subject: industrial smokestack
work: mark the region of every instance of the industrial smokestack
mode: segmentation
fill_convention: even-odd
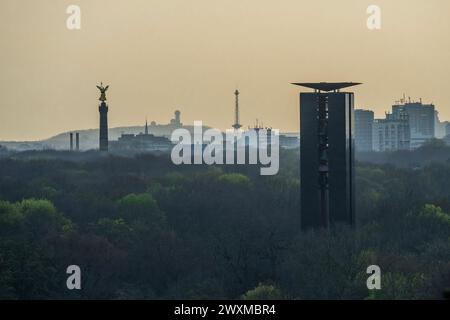
[[[79,151],[80,150],[79,139],[79,134],[77,131],[76,136],[76,151]]]
[[[73,133],[70,133],[70,151],[73,151]]]

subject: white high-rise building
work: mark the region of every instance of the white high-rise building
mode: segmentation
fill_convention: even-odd
[[[373,150],[379,152],[391,151],[406,150],[410,150],[410,131],[408,117],[406,114],[398,114],[396,117],[392,114],[386,114],[386,119],[376,119],[373,124]]]
[[[411,144],[411,149],[416,149],[425,143],[425,142],[435,138],[435,106],[432,104],[422,104],[422,102],[405,102],[402,100],[402,104],[392,105],[392,113],[395,118],[399,118],[400,114],[408,114]]]

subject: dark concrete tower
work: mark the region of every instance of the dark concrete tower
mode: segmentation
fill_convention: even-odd
[[[300,132],[301,146],[300,152],[301,162],[300,166],[301,178],[301,221],[303,229],[316,228],[327,228],[336,223],[344,223],[353,226],[355,221],[354,190],[354,140],[353,136],[354,118],[354,94],[349,92],[340,92],[341,89],[359,84],[357,83],[294,83],[297,85],[313,89],[314,92],[300,94]]]

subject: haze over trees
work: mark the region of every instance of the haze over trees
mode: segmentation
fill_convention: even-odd
[[[450,163],[442,156],[434,163],[421,162],[413,168],[395,166],[391,164],[357,164],[356,191],[358,227],[354,230],[340,225],[329,231],[300,232],[298,151],[285,151],[281,154],[279,175],[273,176],[259,176],[259,168],[252,166],[174,166],[166,156],[139,155],[133,158],[124,158],[82,153],[71,160],[70,155],[62,152],[35,152],[13,155],[0,160],[0,299],[90,298],[127,299],[406,299],[441,298],[446,287],[450,286],[450,193],[447,188],[450,177]],[[66,285],[66,267],[74,264],[79,265],[82,273],[82,290],[67,290]],[[373,264],[379,265],[382,272],[382,291],[368,291],[366,268]],[[428,146],[432,151],[443,146]]]

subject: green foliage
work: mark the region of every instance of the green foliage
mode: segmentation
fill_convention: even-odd
[[[370,292],[367,299],[372,300],[396,300],[419,299],[426,299],[426,293],[420,290],[416,290],[419,288],[426,288],[431,281],[422,273],[408,275],[401,273],[385,273],[382,278],[382,290],[374,290]]]
[[[95,232],[98,234],[103,236],[119,246],[124,245],[129,245],[132,243],[133,231],[134,231],[122,218],[116,219],[104,218],[100,218],[95,227]]]
[[[19,211],[22,212],[25,222],[36,237],[43,237],[60,232],[68,233],[72,231],[73,227],[70,221],[57,211],[53,204],[47,200],[43,200],[27,199],[17,204]]]
[[[157,224],[161,224],[165,223],[165,216],[159,209],[156,201],[151,194],[146,193],[144,194],[130,194],[120,199],[118,203],[121,216],[130,221],[135,220],[140,220],[150,222]]]
[[[246,187],[250,185],[250,179],[244,175],[243,174],[233,173],[229,173],[227,174],[219,175],[218,180],[221,182],[232,185],[233,186],[242,186]]]
[[[246,292],[242,297],[243,300],[278,300],[283,299],[283,296],[280,289],[279,289],[273,285],[260,283],[257,287]]]
[[[0,299],[33,298],[41,298],[48,297],[51,293],[50,288],[57,285],[52,275],[55,270],[49,262],[53,251],[53,241],[63,240],[75,232],[71,221],[58,212],[50,201],[29,199],[14,204],[0,200],[0,262]]]
[[[419,216],[420,216],[426,219],[433,220],[437,221],[438,223],[448,225],[450,228],[450,215],[446,213],[443,212],[441,208],[432,204],[426,204],[422,210],[420,211]]]
[[[255,166],[173,166],[168,158],[144,155],[133,158],[103,157],[93,156],[85,161],[75,161],[71,158],[57,159],[58,153],[42,158],[39,153],[33,153],[32,158],[0,159],[0,283],[0,299],[80,298],[113,299],[264,299],[421,299],[440,298],[444,289],[449,286],[450,258],[450,198],[447,185],[450,180],[450,163],[442,162],[409,167],[410,157],[401,158],[409,164],[401,168],[390,165],[358,164],[356,172],[356,199],[358,226],[354,229],[336,225],[328,231],[301,232],[300,221],[298,150],[288,151],[282,150],[279,175],[263,177]],[[83,273],[83,290],[78,292],[65,290],[66,268],[72,264],[79,264]],[[368,291],[366,269],[371,264],[380,265],[382,290]],[[429,147],[427,153],[442,157],[449,149]]]
[[[18,208],[18,206],[10,203],[6,201],[0,201],[0,236],[2,237],[13,236],[22,232],[23,232],[23,216],[22,212]]]

